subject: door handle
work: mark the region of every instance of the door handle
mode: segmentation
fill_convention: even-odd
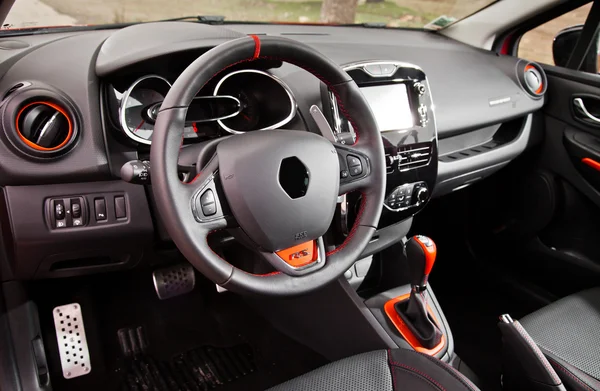
[[[597,117],[590,113],[585,106],[584,102],[583,102],[582,98],[574,98],[573,103],[575,107],[577,112],[582,116],[582,119],[589,121],[597,125],[600,125],[600,118]]]

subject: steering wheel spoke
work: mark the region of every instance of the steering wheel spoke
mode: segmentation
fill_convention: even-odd
[[[371,170],[371,162],[367,155],[362,152],[357,148],[338,144],[333,144],[338,154],[340,168],[339,185],[339,196],[350,192],[367,188],[369,185]]]
[[[299,276],[311,273],[320,269],[325,266],[326,258],[326,254],[323,237],[296,245],[286,249],[274,252],[261,252],[262,256],[276,269],[291,276]]]

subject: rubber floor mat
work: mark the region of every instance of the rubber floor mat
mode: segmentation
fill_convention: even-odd
[[[122,352],[125,357],[125,372],[121,389],[135,391],[149,390],[156,391],[195,391],[216,389],[249,375],[257,370],[252,351],[249,345],[244,344],[225,348],[206,346],[196,348],[181,354],[177,354],[170,361],[161,361],[154,359],[148,352],[148,344],[145,338],[143,329],[139,327],[135,329],[120,329],[118,335]]]

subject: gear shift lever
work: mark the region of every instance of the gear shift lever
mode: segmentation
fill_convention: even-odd
[[[428,277],[433,267],[436,256],[436,247],[434,242],[428,237],[419,235],[411,237],[406,244],[406,253],[410,273],[411,293],[408,300],[396,304],[395,308],[397,312],[416,338],[425,348],[432,349],[441,342],[443,334],[432,317],[428,312],[427,305],[426,293]]]
[[[436,259],[436,255],[437,251],[435,243],[429,238],[420,234],[409,239],[406,244],[406,252],[409,265],[410,281],[412,289],[421,292],[426,290],[428,278]]]

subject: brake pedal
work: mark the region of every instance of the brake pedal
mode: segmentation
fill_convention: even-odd
[[[161,300],[167,299],[191,292],[195,286],[195,277],[194,268],[189,264],[180,264],[178,265],[153,271],[153,280],[156,293]]]
[[[77,302],[65,305],[56,307],[53,310],[54,321],[63,375],[66,379],[70,379],[89,374],[91,370],[90,356],[86,337],[81,307]]]

